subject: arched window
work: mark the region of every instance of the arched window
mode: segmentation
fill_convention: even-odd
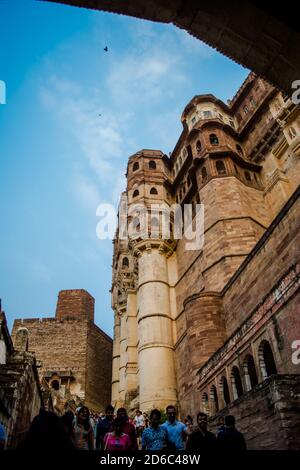
[[[52,388],[57,391],[58,391],[60,387],[59,382],[58,380],[53,380],[51,383],[51,388]]]
[[[159,231],[159,219],[156,217],[152,217],[151,220],[151,228],[150,230],[152,235],[158,235]]]
[[[136,188],[136,190],[134,190],[133,195],[134,198],[138,196],[139,196],[139,192]]]
[[[247,391],[251,390],[254,387],[258,384],[258,380],[256,370],[255,363],[252,355],[248,354],[245,358],[243,366],[244,366],[244,370],[246,387]]]
[[[235,399],[243,395],[243,387],[241,378],[239,370],[237,366],[234,366],[232,369],[232,376],[231,374],[232,380],[232,386],[234,398]]]
[[[207,172],[206,167],[203,167],[201,171],[202,180],[205,181],[207,178]]]
[[[156,217],[152,217],[151,220],[151,227],[159,227],[159,219]]]
[[[225,175],[226,173],[226,171],[224,163],[222,160],[218,160],[217,162],[216,160],[216,168],[218,175]]]
[[[214,414],[218,412],[219,410],[219,406],[217,390],[215,386],[216,385],[212,385],[210,392],[210,398],[212,405],[212,413]]]
[[[200,141],[199,139],[196,143],[196,148],[197,154],[200,154],[202,150],[202,146]]]
[[[136,161],[133,165],[133,171],[137,171],[139,168],[139,163],[137,162]]]
[[[219,144],[219,140],[216,134],[210,134],[209,139],[210,139],[210,143],[213,145],[217,145]]]
[[[156,188],[154,187],[153,186],[150,190],[150,194],[153,195],[157,195],[158,193]]]
[[[212,112],[209,110],[204,110],[203,113],[204,119],[208,119],[212,117]]]
[[[227,406],[230,402],[230,397],[228,385],[226,377],[223,376],[221,379],[221,387],[223,394],[224,401]]]
[[[244,172],[244,173],[246,180],[250,182],[251,180],[251,176],[249,172],[247,171]]]
[[[124,257],[122,262],[122,266],[125,267],[129,267],[129,261],[127,257]]]
[[[150,161],[149,162],[149,169],[154,169],[152,170],[156,169],[156,162],[152,160]]]
[[[241,146],[237,144],[236,147],[237,152],[241,155],[243,155],[243,153],[244,155],[243,150]]]
[[[133,239],[140,231],[140,227],[141,229],[140,223],[140,219],[139,217],[135,217],[132,221],[131,223],[131,227],[133,232]]]
[[[264,379],[270,376],[270,375],[277,374],[277,369],[274,358],[272,350],[269,342],[265,340],[260,344],[259,351],[259,362],[262,375],[263,379]]]
[[[202,410],[205,414],[209,414],[209,406],[208,395],[205,391],[205,393],[203,393],[202,398]]]

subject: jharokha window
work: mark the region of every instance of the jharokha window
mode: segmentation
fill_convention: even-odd
[[[156,162],[152,160],[149,162],[149,169],[154,169],[152,170],[156,169]]]
[[[210,143],[213,145],[217,145],[219,144],[219,140],[216,134],[212,133],[214,134],[210,134],[209,139],[210,139]]]
[[[218,160],[216,163],[216,168],[218,175],[225,175],[226,173],[226,169],[223,161],[222,160]]]
[[[209,110],[207,110],[203,112],[203,114],[205,119],[208,119],[212,117],[212,112]]]
[[[137,171],[139,168],[139,163],[137,162],[136,161],[133,165],[133,171]]]

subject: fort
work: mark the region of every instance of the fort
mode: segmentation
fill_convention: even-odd
[[[111,393],[110,389],[111,373],[112,339],[94,324],[94,298],[86,291],[82,289],[74,290],[64,290],[59,292],[55,318],[48,318],[15,320],[12,333],[12,338],[15,345],[17,334],[21,329],[25,332],[28,342],[28,351],[34,353],[37,360],[40,361],[39,376],[41,383],[46,382],[52,391],[54,409],[59,413],[63,413],[67,407],[73,409],[81,403],[83,403],[95,412],[103,411],[108,403],[110,403]]]
[[[299,424],[299,368],[292,360],[292,342],[300,338],[299,304],[300,260],[300,193],[299,184],[300,152],[300,110],[290,99],[268,83],[251,72],[233,98],[226,104],[211,94],[195,96],[186,106],[181,117],[183,130],[170,157],[159,150],[144,149],[131,156],[127,166],[127,188],[120,198],[128,201],[128,223],[134,223],[140,233],[134,237],[114,237],[112,304],[114,315],[112,398],[114,404],[147,411],[154,407],[163,408],[169,404],[177,404],[181,416],[194,415],[200,410],[209,414],[212,427],[228,411],[237,416],[240,429],[245,433],[251,448],[262,449],[278,448],[296,448],[299,443],[293,431]],[[174,220],[171,216],[171,234],[169,240],[162,236],[162,214],[153,215],[151,209],[155,203],[169,206],[191,204],[194,217],[197,204],[204,204],[204,245],[200,250],[185,250],[185,239],[177,240],[172,234]],[[129,209],[139,204],[146,206],[157,236],[142,228],[138,213]],[[261,430],[253,435],[254,421],[260,425]],[[269,420],[267,427],[263,424],[267,416]],[[283,426],[285,431],[278,437]]]

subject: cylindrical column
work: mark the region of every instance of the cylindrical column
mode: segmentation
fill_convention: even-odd
[[[118,402],[119,394],[119,381],[120,383],[119,375],[120,353],[120,318],[116,311],[115,313],[114,324],[114,334],[113,347],[112,370],[112,402],[114,405]]]
[[[164,254],[157,249],[152,249],[142,253],[139,260],[138,305],[139,359],[140,406],[142,410],[149,410],[154,407],[163,408],[169,404],[176,404],[177,400],[172,327],[172,321],[170,313],[170,305],[167,260]]]
[[[128,289],[127,301],[126,322],[127,352],[126,374],[125,377],[125,386],[126,394],[125,392],[126,401],[130,402],[133,395],[136,394],[138,384],[137,381],[137,298],[136,291]]]
[[[119,381],[120,379],[119,388],[119,400],[121,404],[125,403],[125,380],[127,357],[126,351],[127,347],[126,324],[126,312],[122,310],[120,318],[121,322],[120,323],[120,352],[119,375]]]

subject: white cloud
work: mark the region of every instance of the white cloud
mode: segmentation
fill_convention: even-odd
[[[115,181],[119,179],[122,174],[119,163],[126,151],[126,145],[120,131],[125,121],[127,126],[131,116],[130,112],[118,119],[109,109],[102,107],[99,113],[98,96],[89,98],[77,84],[53,75],[40,91],[40,97],[47,110],[51,110],[63,129],[67,131],[79,149],[74,160],[82,155],[90,170],[96,175],[100,188],[108,188],[113,194]],[[88,182],[83,166],[78,165],[83,172],[77,179],[74,184],[84,205],[99,204],[99,192],[94,183]],[[76,166],[76,161],[74,161],[74,169]]]
[[[178,28],[157,25],[144,21],[137,22],[133,21],[127,32],[126,48],[108,50],[109,54],[105,55],[105,66],[99,58],[99,79],[87,79],[86,89],[74,80],[69,80],[54,74],[47,79],[40,91],[42,102],[47,110],[51,110],[62,127],[71,137],[78,149],[74,158],[74,169],[81,155],[86,165],[77,165],[80,169],[74,183],[74,187],[80,200],[86,208],[95,203],[104,190],[106,199],[115,202],[125,185],[124,176],[128,155],[147,146],[142,142],[153,140],[166,147],[166,152],[174,147],[179,127],[172,125],[172,132],[168,123],[180,118],[180,112],[173,106],[178,92],[182,92],[183,84],[190,82],[187,65],[194,59],[208,58],[213,54],[213,50]],[[101,26],[96,21],[95,42],[100,45]],[[104,31],[105,35],[112,40],[111,31]],[[102,66],[106,74],[101,78]],[[148,137],[141,139],[139,132]],[[99,183],[99,189],[95,182],[94,175]],[[93,173],[93,181],[89,175]],[[55,64],[57,69],[64,70],[60,68]]]

